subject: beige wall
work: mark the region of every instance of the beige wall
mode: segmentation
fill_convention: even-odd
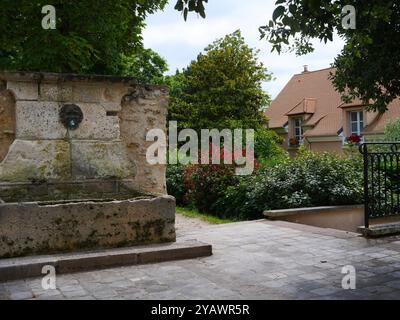
[[[363,206],[341,206],[339,207],[304,208],[299,209],[266,211],[264,214],[271,220],[278,220],[285,221],[307,225],[324,228],[328,228],[353,232],[357,232],[357,228],[364,225],[364,210]]]
[[[339,141],[326,141],[322,142],[306,142],[306,148],[310,150],[316,152],[325,152],[338,153],[342,153],[343,151],[343,146],[341,142]]]
[[[306,139],[305,138],[304,144],[307,149],[316,152],[323,152],[342,153],[344,152],[342,142],[340,141],[325,141],[311,142]],[[277,132],[280,137],[284,139],[284,141],[282,145],[282,148],[289,152],[289,156],[293,157],[297,154],[298,148],[293,148],[289,147],[288,143],[289,141],[289,133],[283,133],[279,130],[275,130],[275,132]]]
[[[355,205],[353,206],[316,207],[310,208],[286,209],[265,211],[264,214],[269,220],[277,220],[290,222],[313,226],[317,227],[334,229],[352,232],[358,232],[358,227],[364,226],[364,205]],[[400,216],[394,216],[392,217],[387,217],[376,219],[370,219],[370,223],[371,225],[392,223],[400,221]]]

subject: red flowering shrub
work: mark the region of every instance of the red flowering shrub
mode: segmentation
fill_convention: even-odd
[[[240,150],[233,153],[228,152],[227,156],[231,158],[234,164],[224,164],[225,155],[224,152],[224,148],[220,148],[220,164],[213,164],[203,165],[199,164],[187,166],[184,171],[184,182],[186,190],[187,190],[186,199],[202,212],[218,215],[218,211],[215,205],[219,198],[222,197],[227,188],[238,183],[238,177],[235,171],[236,168],[235,161],[239,156],[247,154],[245,150]],[[218,146],[210,145],[209,159],[211,163],[213,153],[217,151]],[[258,162],[253,158],[255,171],[259,168]]]

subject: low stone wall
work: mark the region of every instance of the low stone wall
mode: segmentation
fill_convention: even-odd
[[[13,257],[38,254],[45,254],[76,251],[86,249],[97,249],[130,246],[142,244],[172,242],[176,240],[175,229],[175,198],[168,196],[149,198],[115,201],[87,201],[43,203],[38,202],[32,203],[0,203],[0,258]]]
[[[364,205],[356,205],[354,206],[337,206],[321,207],[305,208],[293,209],[275,210],[265,211],[264,214],[268,219],[285,221],[325,228],[328,228],[353,232],[357,232],[358,227],[364,225]]]
[[[293,209],[271,210],[264,211],[264,216],[271,220],[279,220],[324,228],[327,228],[360,233],[360,227],[365,226],[364,211],[364,205],[349,205],[347,206],[332,206],[322,207],[300,208]],[[375,226],[400,222],[400,216],[388,216],[384,217],[371,219],[369,222],[371,226]]]

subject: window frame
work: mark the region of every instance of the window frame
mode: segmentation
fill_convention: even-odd
[[[348,115],[349,123],[349,136],[355,135],[360,136],[362,136],[362,132],[364,128],[364,114],[363,110],[351,110]],[[355,124],[357,128],[355,132],[353,129],[353,125]],[[356,115],[356,120],[353,120],[353,115]]]
[[[293,138],[297,139],[300,143],[303,139],[303,134],[304,134],[302,126],[303,119],[301,118],[294,118],[292,124],[293,122]],[[296,130],[298,129],[299,131],[299,135],[296,134]],[[297,124],[298,121],[298,126]]]

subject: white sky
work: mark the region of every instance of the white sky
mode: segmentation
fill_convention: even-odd
[[[173,10],[176,0],[170,0],[170,3],[165,10],[148,17],[147,26],[144,32],[144,45],[154,50],[167,59],[170,69],[169,74],[174,73],[176,69],[185,67],[209,44],[215,40],[240,29],[248,44],[261,50],[260,59],[274,76],[276,80],[264,84],[264,89],[274,98],[295,73],[300,73],[303,69],[303,65],[308,65],[310,71],[329,67],[343,46],[342,40],[337,38],[331,43],[327,44],[316,42],[314,53],[305,56],[297,57],[291,53],[287,53],[279,55],[275,52],[271,54],[271,47],[267,41],[260,39],[258,27],[267,24],[275,7],[275,0],[210,0],[206,7],[207,18],[203,19],[193,14],[189,16],[188,21],[184,22],[180,12]]]

